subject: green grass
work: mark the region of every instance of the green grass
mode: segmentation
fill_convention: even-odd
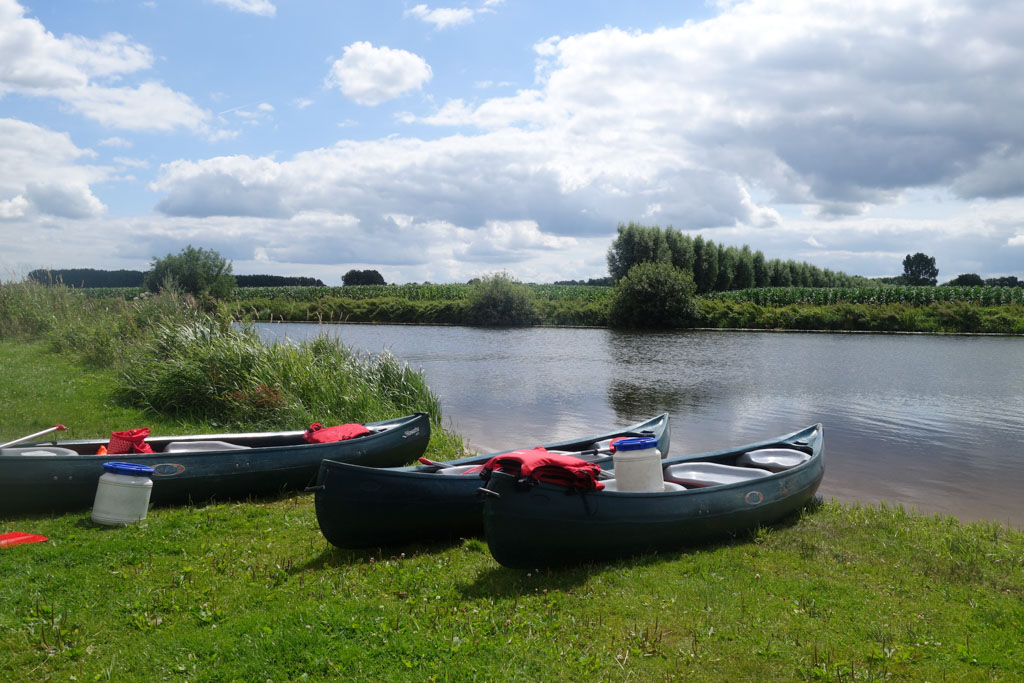
[[[561,570],[513,571],[497,566],[480,540],[355,552],[331,548],[319,533],[310,496],[299,495],[274,501],[156,509],[142,525],[110,529],[91,525],[86,513],[19,521],[16,528],[50,536],[50,543],[19,546],[0,552],[0,676],[7,680],[77,679],[292,680],[299,678],[381,680],[884,680],[1018,680],[1024,675],[1022,534],[999,527],[908,515],[899,509],[826,505],[787,524],[720,545]]]
[[[1021,680],[1024,672],[1024,533],[994,524],[961,524],[952,519],[911,515],[901,508],[824,505],[727,543],[562,570],[514,571],[497,566],[481,540],[356,551],[333,549],[318,531],[311,495],[299,494],[277,499],[153,509],[144,523],[117,529],[92,525],[88,512],[0,521],[0,530],[40,533],[52,540],[0,550],[0,680],[519,680],[792,680],[825,681],[900,680]],[[63,418],[102,435],[115,422],[121,426],[154,425],[154,415],[128,412],[111,403],[112,370],[88,369],[39,345],[0,341],[5,431],[20,435]]]

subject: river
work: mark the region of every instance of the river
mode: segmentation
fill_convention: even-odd
[[[386,350],[423,372],[431,389],[440,397],[446,421],[476,449],[486,452],[591,434],[667,411],[672,417],[672,455],[702,452],[767,439],[819,422],[824,425],[827,467],[820,494],[844,502],[901,504],[918,512],[954,515],[965,521],[994,520],[1024,529],[1024,338],[991,337],[706,331],[632,333],[600,329],[540,328],[501,330],[460,327],[379,325],[318,325],[277,323],[258,326],[265,339],[302,341],[324,332],[370,354]]]

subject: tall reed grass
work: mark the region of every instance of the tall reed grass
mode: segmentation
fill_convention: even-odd
[[[194,419],[229,429],[298,429],[316,421],[326,423],[379,421],[419,411],[430,413],[439,444],[430,450],[454,458],[462,453],[461,439],[442,427],[440,400],[429,390],[421,374],[389,354],[361,355],[324,335],[306,343],[263,343],[253,328],[235,326],[228,315],[203,312],[191,298],[171,292],[141,296],[133,300],[86,298],[77,289],[26,282],[0,284],[0,338],[45,339],[53,350],[116,371],[119,381],[113,395],[123,403],[167,416]]]

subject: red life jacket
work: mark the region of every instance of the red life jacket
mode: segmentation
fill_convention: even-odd
[[[306,441],[310,443],[327,443],[347,440],[373,433],[371,430],[360,424],[346,424],[325,428],[318,422],[312,424],[305,432],[303,436]]]
[[[106,448],[106,453],[113,454],[144,454],[153,453],[153,449],[145,440],[150,434],[150,428],[139,428],[117,432],[112,432],[111,437]]]
[[[604,489],[604,484],[596,480],[601,470],[599,466],[573,456],[551,453],[540,447],[532,449],[518,450],[493,457],[484,466],[484,472],[499,471],[516,476],[527,477],[539,481],[592,491]]]

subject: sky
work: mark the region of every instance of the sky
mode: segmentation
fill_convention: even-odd
[[[844,0],[591,1],[479,0],[424,5],[415,0],[0,0],[0,279],[17,278],[35,268],[147,269],[152,261],[190,245],[215,250],[232,262],[235,273],[316,277],[333,286],[351,269],[377,269],[388,282],[459,282],[501,270],[529,283],[601,277],[607,274],[606,253],[621,222],[670,227],[722,243],[868,277],[900,275],[904,256],[921,251],[936,258],[940,283],[962,273],[1024,277],[1024,13],[1018,0]]]

